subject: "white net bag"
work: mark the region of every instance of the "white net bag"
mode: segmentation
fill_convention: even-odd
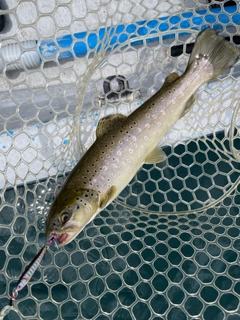
[[[197,34],[200,30],[209,26],[218,31],[230,42],[239,43],[240,6],[233,1],[101,1],[20,1],[10,0],[6,12],[6,24],[1,34],[0,65],[0,176],[1,198],[0,229],[0,310],[8,303],[8,298],[20,275],[45,241],[44,221],[54,197],[60,189],[67,175],[94,140],[97,123],[104,116],[115,113],[129,114],[156,92],[161,87],[168,73],[175,71],[180,74],[184,71]],[[19,313],[11,311],[5,319],[31,319],[158,320],[203,319],[240,320],[239,296],[240,292],[239,241],[239,206],[240,200],[239,177],[240,168],[239,111],[239,66],[237,64],[217,79],[201,86],[196,93],[196,100],[189,113],[179,120],[159,143],[168,156],[164,163],[144,166],[114,202],[98,215],[79,235],[75,240],[58,251],[54,248],[48,251],[29,284],[19,294],[16,304]]]

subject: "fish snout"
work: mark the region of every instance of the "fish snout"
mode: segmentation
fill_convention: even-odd
[[[61,227],[61,222],[59,218],[56,219],[52,221],[51,219],[47,218],[45,224],[45,231],[47,238],[51,236],[54,232],[59,230]]]

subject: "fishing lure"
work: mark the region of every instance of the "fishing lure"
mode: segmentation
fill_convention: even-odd
[[[54,242],[55,246],[59,249],[58,244],[56,240],[56,236],[52,235],[51,239],[47,242],[47,244],[43,247],[32,261],[27,268],[20,277],[16,287],[13,290],[13,292],[10,298],[9,305],[4,307],[0,313],[0,320],[1,320],[8,314],[10,310],[14,309],[13,303],[16,298],[17,298],[18,294],[18,292],[22,290],[27,284],[30,280],[36,270],[39,266],[49,246]]]
[[[23,273],[18,282],[16,287],[13,289],[13,293],[10,299],[10,305],[12,305],[12,302],[17,298],[18,294],[19,291],[23,289],[30,280],[36,270],[40,264],[42,259],[45,254],[47,250],[47,246],[45,245],[40,251],[37,255],[32,261],[28,267]]]

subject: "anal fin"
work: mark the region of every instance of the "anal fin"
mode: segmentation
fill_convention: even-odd
[[[184,109],[181,115],[180,114],[180,118],[184,117],[187,112],[188,112],[195,102],[195,95],[193,94],[187,101],[185,105]]]
[[[163,150],[162,150],[160,146],[156,146],[158,147],[155,147],[153,151],[146,157],[145,162],[145,163],[150,164],[154,164],[156,163],[165,161],[167,157],[166,156],[166,155]]]

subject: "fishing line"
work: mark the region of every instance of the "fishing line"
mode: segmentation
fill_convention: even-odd
[[[58,250],[59,248],[56,238],[56,237],[55,233],[50,239],[43,247],[39,252],[34,258],[23,273],[22,274],[18,281],[17,285],[13,290],[11,297],[10,295],[9,305],[5,306],[0,313],[0,320],[3,320],[6,315],[11,311],[9,310],[13,310],[17,311],[15,307],[14,306],[14,302],[16,299],[18,295],[19,291],[21,291],[28,283],[39,266],[49,246],[53,243]]]

